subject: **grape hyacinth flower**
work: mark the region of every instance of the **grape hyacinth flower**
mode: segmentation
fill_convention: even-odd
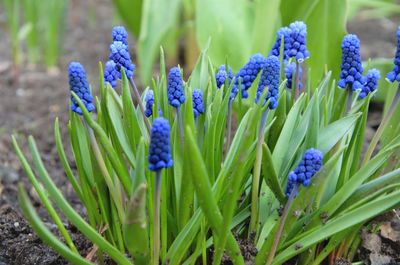
[[[215,79],[216,77],[217,88],[221,88],[225,83],[226,78],[228,77],[228,85],[232,82],[233,76],[232,70],[231,67],[228,67],[228,74],[226,71],[226,67],[225,65],[221,65],[218,69],[218,71],[216,74]]]
[[[279,89],[280,69],[280,62],[277,56],[270,55],[266,60],[264,66],[262,70],[262,74],[258,86],[255,101],[257,103],[265,88],[268,87],[268,91],[266,97],[263,102],[264,105],[268,99],[270,100],[269,107],[271,109],[277,108],[278,104]]]
[[[185,97],[183,89],[182,79],[181,75],[180,70],[178,67],[174,67],[170,69],[168,76],[168,100],[170,105],[176,108],[177,108],[182,104],[184,103],[185,99]]]
[[[163,168],[168,168],[173,166],[173,162],[171,154],[170,141],[170,127],[169,122],[165,118],[159,117],[154,120],[151,130],[151,135],[150,142],[148,159],[149,163],[149,169],[152,171],[159,171]]]
[[[282,36],[284,40],[283,55],[283,59],[286,60],[288,59],[288,54],[287,54],[290,49],[290,39],[291,29],[288,27],[281,27],[277,32],[277,38],[273,46],[269,55],[273,55],[279,57],[280,55],[281,44],[282,38]]]
[[[360,41],[357,36],[352,34],[347,34],[344,38],[341,45],[342,51],[342,58],[340,78],[338,82],[338,86],[343,89],[348,86],[354,91],[363,89],[364,80],[363,75],[363,70],[360,53]]]
[[[400,26],[397,31],[397,46],[396,53],[394,59],[394,66],[393,70],[388,73],[386,77],[386,80],[393,83],[395,81],[400,82]]]
[[[258,53],[251,56],[249,61],[242,67],[236,75],[235,82],[232,89],[230,97],[231,101],[235,98],[239,90],[239,81],[241,84],[242,94],[242,98],[248,98],[248,90],[256,78],[258,74],[264,66],[266,58],[261,54]]]
[[[127,32],[123,26],[114,26],[112,30],[112,37],[113,41],[119,41],[123,43],[128,46],[128,40],[127,42],[128,37],[128,33]]]
[[[375,69],[370,69],[367,73],[365,77],[365,83],[359,95],[359,98],[362,99],[366,97],[370,93],[371,93],[376,90],[378,83],[379,79],[381,78],[380,71],[374,68]]]
[[[288,181],[286,189],[286,196],[289,197],[295,187],[301,184],[306,187],[311,184],[311,178],[319,171],[322,166],[323,156],[322,152],[313,148],[309,148],[305,153],[302,159],[294,171],[291,171],[288,176]]]
[[[203,94],[201,90],[199,89],[194,89],[192,94],[193,108],[194,115],[195,119],[197,118],[199,114],[203,114],[204,112]]]
[[[285,75],[287,80],[286,87],[288,88],[292,88],[293,80],[294,82],[293,78],[295,77],[296,71],[296,63],[293,62],[291,63],[286,64],[284,71],[285,71]],[[298,66],[299,72],[299,81],[298,88],[301,89],[302,89],[303,86],[301,81],[302,77],[302,67]]]
[[[86,73],[83,66],[78,62],[70,62],[68,71],[69,75],[69,82],[70,90],[74,92],[81,100],[85,106],[88,112],[92,112],[95,108],[92,95],[91,95],[88,82],[87,83]],[[70,97],[72,102],[71,106],[71,110],[80,115],[82,115],[82,110],[73,96]]]
[[[307,49],[306,45],[307,27],[305,23],[301,21],[297,21],[295,22],[294,22],[289,25],[290,29],[290,34],[288,51],[287,54],[289,58],[295,57],[297,61],[297,62],[302,63],[305,59],[309,58],[310,54],[308,50]]]
[[[120,41],[114,41],[110,46],[110,52],[109,59],[113,61],[116,65],[116,68],[119,73],[123,67],[124,68],[126,75],[129,79],[133,77],[135,66],[132,62],[131,59],[128,49],[127,45]]]
[[[115,62],[110,60],[111,61],[107,61],[104,68],[104,81],[110,83],[110,84],[114,89],[117,85],[117,80],[121,79],[121,73],[117,70]]]
[[[150,117],[153,113],[154,98],[154,94],[153,90],[148,90],[145,96],[145,104],[146,102],[145,108],[146,106],[145,111],[144,113],[146,117]]]

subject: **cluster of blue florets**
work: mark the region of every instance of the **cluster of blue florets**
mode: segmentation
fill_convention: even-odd
[[[397,31],[397,48],[396,53],[394,59],[394,66],[393,70],[388,73],[386,77],[386,78],[389,82],[393,82],[395,81],[400,82],[400,26]]]
[[[281,45],[282,37],[284,41],[283,54],[283,59],[286,60],[288,59],[288,52],[290,49],[291,42],[290,38],[291,30],[289,27],[281,27],[277,32],[277,38],[271,50],[270,55],[273,55],[279,57],[280,55]]]
[[[93,102],[93,98],[90,92],[89,85],[87,81],[86,73],[83,66],[78,62],[70,62],[68,71],[69,75],[69,82],[70,90],[74,92],[81,100],[85,106],[88,112],[92,112],[95,108]],[[82,110],[73,96],[71,96],[72,103],[70,109],[76,113],[82,116]]]
[[[294,171],[291,171],[288,176],[288,180],[286,190],[286,196],[289,197],[292,192],[294,188],[301,184],[306,187],[311,184],[311,178],[319,171],[322,166],[323,160],[323,156],[322,152],[316,149],[312,148],[306,151],[302,159]]]
[[[148,90],[145,96],[145,102],[146,104],[144,113],[146,117],[150,117],[153,113],[154,98],[154,94],[153,90]]]
[[[341,45],[342,51],[342,58],[340,78],[337,85],[341,88],[345,88],[348,86],[354,91],[358,90],[362,90],[364,82],[363,69],[360,52],[360,41],[357,36],[352,34],[347,34],[344,38]]]
[[[262,70],[262,74],[259,82],[256,94],[255,102],[257,102],[261,96],[266,86],[268,90],[266,97],[263,102],[264,105],[268,99],[270,100],[269,107],[271,109],[275,109],[278,105],[279,88],[280,70],[280,62],[277,56],[270,55],[266,60],[264,66]]]
[[[184,95],[182,79],[180,70],[178,67],[174,67],[170,69],[168,76],[168,100],[170,105],[176,108],[177,108],[182,104],[184,103],[185,99],[185,95]]]
[[[235,77],[235,82],[232,89],[231,94],[231,101],[235,98],[239,90],[239,83],[241,84],[242,98],[248,98],[248,90],[256,78],[258,74],[264,66],[266,58],[263,55],[258,53],[251,56],[249,61],[239,70]]]
[[[173,166],[173,162],[171,154],[170,141],[170,126],[168,120],[161,117],[154,119],[152,126],[151,133],[149,151],[148,159],[149,163],[149,169],[153,171],[158,171],[164,168],[168,168]]]
[[[292,79],[294,79],[296,75],[296,71],[297,67],[296,63],[292,62],[293,63],[287,63],[285,67],[285,76],[287,80],[286,87],[288,88],[292,88],[292,84],[296,81]],[[303,85],[301,81],[302,79],[302,68],[299,64],[298,70],[299,68],[299,78],[298,89],[302,89]]]
[[[226,71],[226,67],[225,65],[221,65],[218,69],[218,72],[217,72],[215,77],[216,79],[217,88],[221,88],[225,83],[227,77],[228,79],[228,84],[229,86],[232,81],[233,77],[233,75],[231,67],[228,66],[228,72]]]
[[[203,94],[201,90],[199,89],[194,89],[192,94],[192,98],[193,106],[194,117],[197,118],[199,114],[203,114],[204,112]]]
[[[115,26],[112,30],[112,37],[113,41],[121,41],[123,43],[128,46],[128,34],[124,27],[122,26]]]
[[[378,84],[378,82],[381,77],[379,70],[375,69],[370,69],[367,73],[365,77],[365,83],[360,93],[359,94],[359,98],[363,99],[364,98],[370,93],[374,92],[377,88]]]
[[[307,27],[305,23],[301,21],[297,21],[290,24],[290,36],[287,54],[289,58],[296,58],[296,60],[300,63],[304,61],[305,59],[309,58],[310,54],[308,50],[307,49],[306,45]]]
[[[112,34],[113,41],[110,47],[110,51],[109,60],[106,64],[104,70],[104,80],[110,84],[114,89],[117,84],[117,80],[122,79],[121,70],[123,68],[127,77],[129,78],[133,78],[135,67],[136,66],[132,63],[128,48],[128,44],[127,37],[128,39],[128,34],[124,27],[120,26],[113,27]]]

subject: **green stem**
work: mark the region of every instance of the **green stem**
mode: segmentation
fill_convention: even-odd
[[[298,99],[300,90],[299,83],[300,85],[300,63],[296,61],[296,79],[294,94],[294,101],[296,101]]]
[[[352,88],[348,87],[347,86],[348,93],[347,102],[346,113],[349,113],[351,111],[353,98],[353,92]]]
[[[229,149],[230,148],[231,140],[232,120],[232,103],[233,102],[229,101],[228,106],[228,110],[227,127],[227,136],[226,149],[227,154]]]
[[[160,206],[161,178],[161,170],[157,170],[156,173],[155,191],[154,196],[154,210],[153,231],[153,242],[154,246],[153,253],[153,263],[154,265],[158,265],[159,264],[160,244]]]
[[[136,99],[138,103],[140,109],[142,113],[144,122],[145,122],[146,127],[149,133],[150,133],[151,129],[151,127],[150,123],[148,119],[145,115],[145,109],[142,101],[141,98],[139,91],[133,79],[131,78],[130,77],[129,82],[133,88],[133,92],[134,96]]]
[[[397,90],[394,98],[390,106],[389,110],[383,118],[382,121],[379,126],[365,154],[364,158],[362,162],[362,166],[366,164],[370,159],[374,150],[375,150],[376,146],[381,138],[384,131],[394,112],[395,111],[399,101],[400,97],[400,85],[399,83],[399,87]]]
[[[258,219],[258,202],[259,200],[258,196],[260,183],[260,177],[262,157],[262,145],[264,141],[264,135],[266,123],[266,120],[268,112],[268,108],[266,108],[262,114],[260,125],[258,133],[258,139],[256,149],[256,158],[254,166],[253,174],[252,189],[251,212],[250,226],[249,235],[249,239],[253,233],[256,232]]]
[[[287,217],[289,213],[289,210],[296,195],[297,191],[297,187],[294,187],[294,188],[291,193],[285,206],[281,217],[277,233],[275,235],[273,243],[267,260],[266,265],[271,265],[274,257],[281,238],[284,225],[286,221]]]
[[[181,140],[181,145],[183,149],[184,141],[184,137],[183,126],[182,115],[179,107],[176,108],[177,115],[178,125],[180,140]]]

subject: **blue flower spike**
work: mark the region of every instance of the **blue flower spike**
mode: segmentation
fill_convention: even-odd
[[[313,148],[309,148],[305,153],[295,170],[290,172],[288,176],[288,180],[286,190],[286,196],[289,197],[292,192],[294,188],[301,184],[306,187],[310,185],[312,177],[321,169],[323,161],[323,156],[322,152]]]
[[[258,53],[251,56],[249,61],[242,67],[236,75],[235,82],[232,88],[230,99],[232,102],[236,96],[239,90],[239,81],[241,84],[242,98],[248,98],[248,90],[265,64],[266,58],[261,54]]]
[[[374,68],[368,71],[365,77],[365,83],[359,95],[359,98],[362,99],[368,96],[368,94],[369,94],[375,91],[377,88],[380,77],[381,79],[380,71]]]
[[[221,65],[218,69],[218,71],[216,74],[215,79],[216,77],[217,88],[221,88],[225,83],[227,76],[228,78],[228,85],[232,82],[233,76],[232,70],[231,67],[228,67],[228,73],[227,73],[225,65]]]
[[[114,62],[116,66],[116,70],[121,73],[121,68],[124,68],[126,75],[129,79],[133,78],[135,67],[131,60],[127,45],[120,41],[114,41],[110,46],[110,54],[109,59],[113,61],[115,61]]]
[[[202,91],[199,89],[194,89],[192,95],[193,107],[194,117],[197,118],[199,114],[204,114],[204,110],[203,95]]]
[[[286,64],[284,71],[285,71],[285,76],[287,80],[286,87],[290,89],[292,86],[293,82],[295,82],[296,81],[292,79],[295,78],[296,74],[296,63],[293,62],[291,63]],[[302,67],[299,66],[299,81],[298,88],[301,89],[302,89],[303,86],[301,81],[302,79]]]
[[[154,94],[153,90],[148,90],[145,96],[145,111],[144,113],[146,117],[150,117],[153,113],[154,98]]]
[[[283,59],[286,60],[288,59],[288,52],[290,49],[290,39],[291,29],[288,27],[281,27],[277,32],[277,38],[273,46],[269,55],[273,55],[279,57],[280,55],[281,45],[282,37],[284,41],[284,46],[283,50],[284,52]]]
[[[104,81],[110,83],[110,85],[114,88],[116,88],[117,84],[117,80],[121,79],[121,73],[117,70],[115,62],[110,60],[111,61],[107,61],[104,68]]]
[[[280,69],[280,62],[278,57],[271,55],[266,60],[262,72],[259,84],[258,85],[255,101],[257,103],[263,92],[266,86],[268,90],[266,97],[263,102],[264,105],[268,99],[270,100],[269,107],[271,109],[277,108],[278,104],[279,89]]]
[[[396,53],[394,59],[394,66],[393,70],[388,73],[386,77],[386,80],[393,83],[394,81],[400,82],[400,27],[398,27],[397,34],[397,48]]]
[[[159,171],[164,168],[168,168],[173,166],[173,162],[171,154],[170,141],[170,127],[169,122],[165,118],[159,117],[154,120],[152,125],[151,132],[149,151],[148,157],[149,165],[149,169],[152,171]]]
[[[181,74],[179,67],[174,67],[170,69],[168,76],[168,100],[170,105],[178,109],[180,105],[184,103],[185,99]]]
[[[112,37],[113,41],[119,41],[123,43],[128,46],[128,40],[127,42],[128,36],[128,34],[126,30],[123,26],[114,26],[112,30]]]
[[[360,52],[360,41],[357,36],[352,34],[347,34],[344,38],[341,45],[342,51],[342,58],[340,78],[338,82],[338,87],[345,89],[347,86],[354,91],[363,89],[364,79],[363,74],[363,70]]]
[[[307,27],[305,23],[301,21],[298,21],[294,22],[289,25],[290,29],[290,37],[288,51],[288,57],[292,58],[296,58],[297,62],[302,63],[305,59],[309,58],[310,54],[306,47]]]
[[[93,103],[93,98],[90,92],[89,85],[86,77],[86,73],[84,67],[78,62],[71,62],[68,69],[70,90],[74,92],[81,100],[85,106],[88,112],[91,112],[96,109]],[[83,115],[82,110],[73,96],[71,94],[71,110],[80,115]]]

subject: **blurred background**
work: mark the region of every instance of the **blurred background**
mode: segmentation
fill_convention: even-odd
[[[396,45],[396,31],[400,21],[400,6],[398,1],[390,0],[167,0],[0,0],[0,206],[8,205],[17,208],[16,183],[22,179],[19,164],[10,142],[10,133],[35,136],[47,167],[65,193],[69,194],[59,163],[56,159],[52,128],[55,117],[59,116],[65,139],[66,125],[68,118],[69,89],[66,70],[69,61],[80,61],[85,67],[95,95],[97,94],[98,74],[98,62],[107,62],[112,26],[124,25],[130,33],[129,49],[137,68],[135,78],[141,89],[150,84],[152,76],[157,76],[160,45],[164,49],[168,66],[180,65],[186,74],[190,72],[201,51],[206,49],[215,67],[228,61],[235,72],[245,63],[251,54],[258,52],[267,55],[276,37],[276,30],[296,20],[304,20],[308,27],[307,44],[312,56],[305,63],[311,70],[309,77],[312,84],[316,84],[327,69],[333,71],[333,77],[338,76],[341,54],[340,44],[345,32],[357,34],[361,40],[361,54],[367,68],[371,66],[378,67],[384,77],[392,66]],[[380,119],[380,107],[378,103],[372,109],[368,128],[373,132],[376,121]],[[381,80],[378,95],[375,100],[379,103],[385,98],[386,82]],[[0,235],[0,241],[9,240],[5,235]],[[3,253],[0,247],[0,265]]]

